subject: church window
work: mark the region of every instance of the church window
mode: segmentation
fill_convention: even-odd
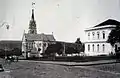
[[[38,51],[41,51],[41,48],[38,48]]]
[[[42,44],[45,46],[46,46],[46,43]]]
[[[28,49],[30,49],[30,43],[28,43]]]
[[[33,29],[31,33],[32,33],[33,35],[34,31]]]
[[[40,48],[41,47],[41,43],[39,43]]]
[[[117,44],[116,46],[115,44],[115,52],[117,52],[118,48]]]

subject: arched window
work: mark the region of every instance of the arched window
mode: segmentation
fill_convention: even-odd
[[[88,33],[88,39],[90,39],[90,33]]]
[[[94,39],[95,34],[96,33],[92,32],[93,38]]]
[[[98,31],[97,33],[97,39],[98,37],[98,40],[100,35]]]
[[[94,53],[94,44],[92,45],[93,51]]]
[[[116,53],[118,49],[116,48],[119,46],[115,45],[115,51]]]
[[[46,47],[46,43],[42,44],[45,46],[43,47]]]
[[[99,43],[97,46],[97,50],[99,53]]]
[[[90,51],[90,45],[88,45],[88,51]]]
[[[41,51],[41,48],[38,48],[38,51]]]
[[[103,46],[103,53],[105,50],[105,45],[103,43],[102,48]]]
[[[32,43],[31,48],[33,48],[33,42],[32,41],[31,45]]]
[[[41,43],[39,43],[40,48],[41,47]]]
[[[103,39],[105,39],[105,31],[103,31]]]

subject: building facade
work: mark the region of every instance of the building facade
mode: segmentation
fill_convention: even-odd
[[[54,38],[53,34],[43,34],[45,33],[38,34],[37,31],[36,22],[34,16],[34,9],[32,9],[32,14],[31,19],[29,25],[29,29],[28,33],[24,33],[23,35],[22,42],[22,48],[23,56],[27,58],[30,57],[42,57],[42,53],[44,53],[46,48],[47,48],[49,44],[53,44],[55,42],[55,38]]]
[[[85,44],[85,51],[86,55],[92,56],[97,55],[109,55],[110,53],[114,53],[115,51],[114,52],[114,47],[109,44],[111,43],[107,43],[108,38],[109,34],[113,28],[114,28],[118,25],[120,25],[120,22],[117,21],[112,19],[109,19],[101,23],[100,24],[90,28],[87,28],[85,31],[86,39],[87,37]]]

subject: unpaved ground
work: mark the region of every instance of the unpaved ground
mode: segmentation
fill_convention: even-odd
[[[104,71],[105,70],[101,71],[98,71],[102,69],[100,68],[104,66],[104,65],[103,66],[97,65],[99,66],[91,66],[87,67],[89,66],[85,67],[85,66],[83,67],[79,66],[75,67],[77,66],[72,67],[68,66],[55,65],[51,64],[43,64],[39,62],[31,62],[21,61],[19,62],[11,63],[10,65],[6,65],[5,68],[10,70],[11,71],[7,74],[11,75],[7,78],[10,78],[12,77],[17,78],[120,78],[120,74],[113,73]],[[109,66],[110,65],[105,65],[105,66]],[[112,69],[114,69],[113,67]],[[4,77],[6,78],[8,77]],[[119,68],[119,65],[118,66]]]

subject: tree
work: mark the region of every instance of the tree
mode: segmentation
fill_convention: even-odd
[[[74,43],[81,44],[82,44],[82,41],[81,43],[80,38],[77,38],[76,42]]]
[[[76,45],[76,53],[84,52],[85,46],[84,45],[80,40],[80,38],[77,38],[76,43],[75,41]]]
[[[108,37],[108,38],[107,42],[111,44],[113,47],[115,43],[118,42],[120,43],[120,33],[119,35],[120,31],[120,26],[116,26],[110,33]]]
[[[110,33],[108,37],[108,38],[107,42],[111,44],[113,47],[115,44],[116,43],[120,43],[120,26],[116,26]],[[120,57],[120,50],[117,46],[117,50],[115,47],[115,51],[116,59],[119,59]]]
[[[56,42],[56,44],[50,44],[45,51],[45,54],[49,56],[52,55],[54,55],[56,53],[60,55],[61,53],[62,55],[62,51],[63,47],[61,43],[60,42]]]
[[[72,47],[68,47],[70,46],[66,47],[65,52],[67,54],[69,54],[76,53],[76,49],[75,49]]]

